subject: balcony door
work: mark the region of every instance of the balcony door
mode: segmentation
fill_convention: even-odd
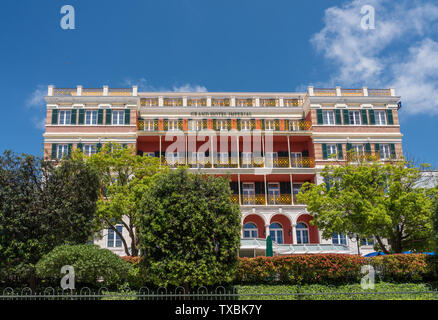
[[[268,183],[268,203],[271,204],[277,204],[279,200],[280,194],[280,188],[279,183]]]
[[[272,240],[279,244],[283,244],[283,230],[282,226],[278,223],[272,223],[269,228],[270,234]]]
[[[290,153],[291,165],[293,167],[302,167],[302,153],[298,152],[292,152]]]
[[[243,204],[247,204],[247,205],[251,204],[255,204],[255,184],[253,183],[242,183],[242,188]]]

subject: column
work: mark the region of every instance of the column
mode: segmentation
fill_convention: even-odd
[[[291,190],[291,204],[294,205],[293,192],[293,185],[292,174],[290,174],[290,178]]]
[[[314,96],[314,90],[313,86],[309,86],[308,89],[308,95],[310,96]]]
[[[265,226],[266,234],[265,238],[267,238],[268,235],[270,235],[270,230],[269,226],[271,225],[267,224]]]
[[[263,160],[263,166],[265,169],[266,165],[265,149],[265,148],[264,144],[265,145],[264,135],[262,135],[261,138],[262,149],[263,157],[262,156]]]
[[[236,136],[237,144],[237,154],[238,168],[240,168],[240,154],[239,156],[240,151],[239,140],[240,140],[238,135]]]
[[[243,204],[241,202],[241,185],[240,178],[240,174],[238,174],[238,189],[239,201],[239,205]]]
[[[210,142],[210,158],[212,169],[214,166],[214,162],[213,151],[214,153],[213,144],[213,136],[209,136]]]
[[[297,244],[296,228],[296,224],[292,224],[292,234],[293,244]]]
[[[267,205],[267,195],[268,197],[267,190],[267,185],[266,174],[264,174],[264,183],[265,199],[265,205]]]
[[[290,138],[288,134],[287,136],[288,152],[289,165],[290,169],[292,167],[291,165],[291,161],[290,152],[291,154],[290,149]]]

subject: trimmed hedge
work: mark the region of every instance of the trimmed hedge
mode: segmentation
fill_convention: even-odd
[[[236,279],[237,283],[245,284],[268,283],[277,282],[291,284],[315,283],[324,284],[347,283],[355,282],[359,281],[361,277],[360,273],[361,267],[365,262],[365,258],[357,255],[335,254],[308,254],[304,255],[299,255],[268,257],[244,258],[239,259],[238,271]]]
[[[81,285],[101,286],[102,285],[109,286],[122,284],[128,279],[132,266],[117,255],[107,249],[102,249],[96,245],[88,244],[82,245],[63,245],[56,247],[39,261],[36,265],[37,276],[41,279],[56,279],[57,283],[64,275],[60,272],[63,265],[73,265],[75,273],[75,282]],[[102,282],[98,282],[100,278],[104,278]]]

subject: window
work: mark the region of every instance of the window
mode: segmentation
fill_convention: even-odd
[[[358,160],[363,159],[364,153],[364,145],[362,144],[353,144],[351,148],[352,156],[352,160]]]
[[[328,158],[337,158],[337,148],[336,144],[327,144],[326,149],[327,147],[326,151],[327,149],[327,154]]]
[[[267,152],[265,158],[266,158],[266,162],[265,166],[268,167],[273,167],[275,164],[275,167],[278,163],[278,153],[276,152]]]
[[[190,125],[189,127],[191,131],[201,131],[202,129],[202,121],[200,120],[192,120],[190,121]]]
[[[84,155],[88,156],[92,156],[91,155],[96,153],[97,151],[97,149],[95,144],[85,144],[84,147]]]
[[[267,190],[268,188],[268,203],[271,204],[275,204],[277,203],[279,199],[280,193],[279,183],[268,183]]]
[[[386,112],[384,111],[375,111],[375,119],[376,125],[386,125]]]
[[[62,125],[66,125],[71,124],[71,111],[69,110],[61,110],[59,113],[59,124]]]
[[[97,110],[87,110],[85,114],[86,118],[85,119],[86,121],[84,122],[88,125],[96,125],[97,123]]]
[[[375,241],[374,242],[374,237],[370,237],[368,238],[361,238],[361,246],[373,246]]]
[[[218,153],[218,156],[220,164],[225,165],[229,164],[228,163],[228,152],[222,152]]]
[[[347,242],[345,234],[341,233],[334,233],[332,237],[332,244],[338,244],[347,245]]]
[[[254,183],[243,183],[242,185],[243,203],[244,204],[254,204],[255,202],[255,187]]]
[[[117,233],[111,228],[108,229],[107,247],[111,248],[115,247],[117,248],[122,247],[122,243],[120,235]],[[122,233],[123,229],[123,226],[121,225],[116,225],[116,230],[120,233]]]
[[[246,223],[243,228],[244,234],[243,233],[244,238],[258,238],[258,231],[257,226],[253,223]]]
[[[219,120],[218,123],[218,129],[222,131],[224,130],[228,130],[228,121],[226,120]]]
[[[166,158],[167,164],[171,165],[175,165],[178,164],[179,157],[178,156],[178,152],[166,152]]]
[[[265,123],[265,130],[275,130],[275,121],[273,120],[266,120]]]
[[[144,123],[144,131],[154,131],[155,129],[155,121],[153,120],[145,120]]]
[[[242,120],[241,123],[241,130],[251,130],[251,121],[249,120]]]
[[[115,125],[123,125],[124,123],[124,111],[122,110],[112,111],[112,124]],[[146,127],[146,121],[145,123],[145,129]]]
[[[168,131],[174,131],[178,130],[178,120],[168,120]]]
[[[329,110],[324,110],[322,111],[323,117],[323,124],[326,125],[334,125],[335,123],[335,115],[333,111]]]
[[[269,228],[270,232],[271,239],[277,243],[279,244],[283,244],[283,230],[282,226],[278,223],[272,223]]]
[[[66,144],[61,144],[57,146],[57,157],[58,159],[62,159],[64,157],[68,155],[68,145]]]
[[[360,125],[360,111],[349,111],[349,117],[350,125]]]
[[[391,155],[390,148],[389,144],[380,144],[379,148],[380,154],[380,159],[387,159],[391,158]]]
[[[300,244],[305,244],[309,243],[309,232],[308,228],[306,224],[299,222],[301,223],[297,223],[296,227],[297,243]]]
[[[298,152],[291,152],[290,154],[291,162],[291,166],[294,167],[302,167],[302,153]]]
[[[245,168],[251,168],[252,166],[252,153],[248,152],[243,152],[242,155],[242,167]]]

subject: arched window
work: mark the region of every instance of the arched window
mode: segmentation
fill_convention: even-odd
[[[243,228],[244,234],[244,238],[258,238],[258,230],[257,226],[253,223],[246,223]]]
[[[297,223],[296,227],[297,241],[298,244],[304,244],[309,243],[309,230],[306,224],[299,222],[301,223]]]
[[[278,223],[272,223],[269,228],[270,232],[271,239],[277,243],[280,244],[284,243],[283,242],[283,230],[282,226]]]

